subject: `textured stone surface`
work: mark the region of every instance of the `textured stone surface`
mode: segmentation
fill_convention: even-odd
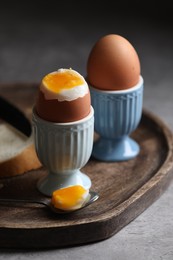
[[[169,6],[163,8],[163,12],[153,8],[145,7],[143,17],[140,16],[141,7],[135,0],[132,8],[120,5],[116,8],[106,7],[99,12],[99,8],[94,12],[89,4],[85,4],[86,11],[81,8],[77,11],[73,6],[65,5],[59,6],[50,1],[47,5],[41,6],[36,8],[29,3],[20,7],[14,4],[7,6],[2,6],[0,13],[0,83],[13,82],[39,82],[44,74],[61,67],[71,67],[77,70],[84,75],[86,74],[86,61],[89,52],[94,43],[100,36],[111,33],[117,33],[129,39],[138,52],[141,62],[141,70],[144,80],[145,87],[144,94],[144,107],[148,109],[160,117],[173,131],[173,52],[172,48],[173,44],[173,36],[171,22],[169,18],[169,14],[163,19],[164,12],[169,12]],[[0,250],[0,259],[16,260],[19,259],[44,259],[57,260],[97,259],[101,260],[110,259],[127,260],[125,259],[144,260],[155,260],[159,259],[168,260],[173,260],[173,202],[172,198],[173,190],[173,182],[165,193],[149,208],[142,214],[118,233],[112,237],[104,241],[84,246],[62,249],[43,251],[28,251]],[[138,8],[133,10],[136,2]]]

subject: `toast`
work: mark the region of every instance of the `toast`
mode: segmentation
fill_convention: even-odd
[[[1,123],[0,126],[0,178],[3,177],[10,177],[23,174],[31,170],[34,170],[39,168],[42,166],[38,158],[36,153],[32,134],[29,138],[24,135],[14,128],[9,125],[5,123]]]

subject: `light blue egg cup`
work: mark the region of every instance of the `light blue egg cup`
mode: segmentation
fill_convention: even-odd
[[[141,119],[142,114],[143,98],[143,79],[140,75],[140,79],[137,85],[129,89],[120,91],[105,91],[99,90],[90,86],[91,96],[91,102],[94,109],[95,117],[95,130],[99,135],[99,139],[94,143],[93,147],[92,156],[99,160],[104,161],[123,161],[131,159],[135,157],[139,154],[140,148],[138,143],[129,136],[137,127]]]
[[[94,128],[94,111],[92,106],[91,111],[88,116],[78,121],[67,123],[57,123],[49,122],[44,120],[39,117],[33,108],[33,115],[32,119],[33,127],[34,139],[36,150],[38,157],[43,165],[47,168],[47,175],[38,181],[37,187],[39,191],[45,195],[50,196],[52,195],[53,191],[66,187],[76,185],[80,185],[87,189],[91,188],[91,179],[84,173],[80,169],[85,166],[89,159],[90,158],[93,146]]]

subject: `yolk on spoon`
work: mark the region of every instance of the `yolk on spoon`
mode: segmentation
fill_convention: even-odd
[[[88,190],[84,189],[83,187],[79,185],[74,185],[76,186],[71,186],[57,190],[53,192],[51,202],[54,207],[57,208],[65,210],[69,210],[73,209],[80,208],[87,198],[88,194]]]

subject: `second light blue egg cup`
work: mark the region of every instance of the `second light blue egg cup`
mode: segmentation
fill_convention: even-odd
[[[99,160],[104,161],[125,161],[131,159],[135,157],[139,154],[140,148],[138,143],[129,136],[137,127],[141,119],[142,114],[143,98],[143,79],[140,75],[140,79],[137,85],[129,89],[120,91],[105,91],[99,90],[90,86],[91,96],[91,100],[95,115],[95,132],[99,134],[99,139],[94,142],[92,153],[92,156]]]

